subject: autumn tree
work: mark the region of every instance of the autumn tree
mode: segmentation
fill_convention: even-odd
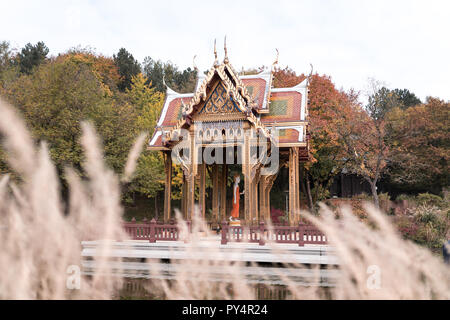
[[[352,105],[356,104],[357,96],[354,92],[347,93],[341,90],[336,89],[330,77],[324,75],[312,74],[309,80],[309,88],[310,92],[308,96],[309,128],[311,136],[310,145],[311,161],[305,164],[302,169],[304,172],[304,178],[301,182],[306,194],[309,206],[312,210],[315,203],[327,197],[329,189],[335,176],[340,173],[346,162],[343,152],[341,138],[337,133],[337,127],[347,126],[346,122],[342,120],[342,115],[350,114],[352,111]],[[273,82],[275,87],[291,87],[296,85],[306,79],[305,75],[297,75],[291,68],[287,67],[283,69],[276,69],[274,73],[274,78]]]
[[[37,67],[31,75],[24,75],[18,78],[9,88],[5,95],[9,101],[21,111],[36,141],[48,141],[50,154],[63,179],[63,168],[68,165],[74,167],[79,173],[83,174],[81,166],[83,154],[79,141],[81,133],[80,122],[85,120],[92,121],[103,140],[106,163],[118,173],[122,173],[128,151],[136,135],[136,113],[132,106],[124,103],[114,95],[114,90],[107,84],[115,82],[110,79],[105,79],[103,73],[98,71],[98,66],[88,57],[76,55],[65,55],[54,59]]]
[[[61,54],[56,58],[56,61],[62,61],[68,59],[80,65],[87,65],[99,80],[103,88],[110,95],[118,89],[122,80],[115,62],[112,58],[105,56],[101,54],[97,54],[89,48],[71,48],[67,53]]]
[[[431,191],[438,194],[445,187],[450,186],[450,174],[448,168],[450,160],[450,103],[436,98],[429,97],[425,104],[416,105],[405,110],[400,107],[395,108],[387,115],[391,138],[391,161],[388,168],[388,181],[399,188],[408,191],[422,192]]]
[[[7,68],[11,66],[14,60],[14,58],[15,54],[8,41],[1,41],[0,44],[0,73]]]
[[[9,90],[9,85],[15,81],[18,77],[20,72],[19,70],[19,66],[15,63],[17,54],[13,48],[11,48],[9,41],[2,41],[0,44],[0,94],[5,92]]]
[[[352,172],[362,177],[369,183],[375,206],[379,208],[379,200],[377,188],[377,184],[383,172],[386,168],[389,157],[389,144],[387,140],[388,137],[386,129],[386,116],[388,112],[394,108],[397,101],[393,94],[381,86],[378,81],[372,79],[369,81],[368,102],[364,108],[354,108],[352,113],[348,114],[342,114],[342,120],[348,126],[338,127],[338,132],[345,148],[346,167]]]
[[[44,62],[49,52],[48,47],[42,42],[38,42],[35,46],[30,43],[26,44],[24,48],[19,52],[16,59],[19,66],[21,72],[26,74],[30,74],[34,68]]]

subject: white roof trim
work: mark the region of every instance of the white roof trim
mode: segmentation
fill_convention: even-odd
[[[268,70],[264,70],[261,72],[257,74],[247,75],[240,75],[239,78],[242,79],[252,79],[261,78],[263,79],[267,77],[270,77],[271,73],[271,71],[269,68]]]
[[[197,92],[198,88],[200,87],[202,83],[206,78],[207,75],[206,75],[202,73],[198,72],[197,77],[197,82],[194,92]]]
[[[162,132],[161,131],[157,131],[150,142],[149,145],[154,145],[156,142],[159,136],[161,136]]]
[[[267,110],[268,108],[267,104],[268,98],[267,94],[268,95],[270,88],[269,89],[270,83],[270,78],[273,72],[269,69],[263,71],[258,74],[252,75],[247,75],[239,76],[240,80],[247,79],[261,79],[265,81],[266,82],[264,95],[263,100],[261,107],[262,110]]]
[[[157,126],[162,126],[164,119],[168,110],[168,108],[170,104],[174,99],[181,98],[188,98],[193,97],[194,94],[192,93],[181,94],[175,93],[175,94],[171,92],[167,91],[166,96],[166,100],[162,110],[161,115],[158,121]]]

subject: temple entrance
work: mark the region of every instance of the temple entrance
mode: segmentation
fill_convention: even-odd
[[[229,218],[239,195],[239,209],[233,211],[234,217],[249,225],[270,219],[270,191],[281,167],[286,166],[289,171],[288,181],[284,181],[287,190],[286,207],[289,223],[294,224],[299,220],[300,212],[299,167],[301,161],[308,161],[307,100],[307,80],[291,88],[272,88],[273,68],[255,75],[239,76],[226,58],[221,65],[217,60],[206,75],[198,73],[198,82],[194,94],[179,94],[168,88],[165,103],[157,126],[149,145],[148,149],[162,151],[164,155],[166,179],[165,183],[164,220],[168,221],[172,215],[171,196],[172,174],[172,163],[180,165],[183,175],[181,209],[185,219],[190,220],[198,209],[203,218],[218,223]],[[234,183],[239,175],[239,183]]]

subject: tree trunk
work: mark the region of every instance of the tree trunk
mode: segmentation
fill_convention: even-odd
[[[375,207],[378,209],[380,208],[379,203],[379,198],[377,192],[376,181],[370,181],[371,190],[374,202]]]

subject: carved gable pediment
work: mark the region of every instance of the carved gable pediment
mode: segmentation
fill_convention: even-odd
[[[235,119],[245,119],[245,114],[239,109],[238,104],[229,93],[226,88],[222,81],[217,81],[217,82],[207,97],[205,101],[193,117],[194,120],[216,120],[221,121]]]

